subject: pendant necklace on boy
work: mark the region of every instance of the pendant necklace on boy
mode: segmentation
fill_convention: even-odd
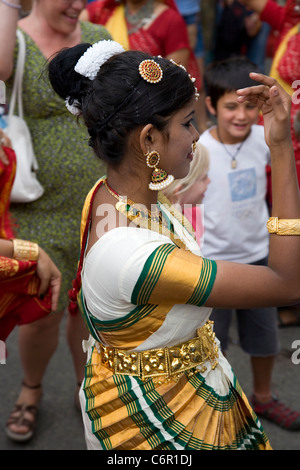
[[[231,167],[232,169],[236,169],[237,167],[237,163],[236,158],[241,149],[243,145],[244,141],[241,142],[236,151],[234,155],[231,154],[224,143],[220,136],[219,132],[218,127],[216,129],[218,138],[220,142],[223,146],[226,152],[231,158]]]

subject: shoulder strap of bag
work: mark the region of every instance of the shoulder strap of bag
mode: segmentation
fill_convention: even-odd
[[[14,115],[15,108],[17,99],[18,105],[18,115],[23,121],[23,100],[22,96],[23,90],[23,76],[25,63],[26,49],[26,45],[25,38],[21,30],[17,28],[16,34],[19,42],[17,63],[14,78],[12,93],[9,106],[9,111],[8,116],[9,118]],[[34,151],[32,151],[32,167],[35,171],[38,170],[38,163]]]
[[[23,114],[22,91],[22,87],[23,75],[25,60],[26,47],[25,40],[24,36],[20,30],[21,29],[17,29],[16,33],[19,43],[17,63],[12,92],[9,108],[9,117],[14,114],[16,104],[16,100],[18,100],[18,114],[23,120]]]

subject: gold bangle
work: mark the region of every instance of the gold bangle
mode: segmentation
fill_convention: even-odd
[[[270,217],[267,223],[267,228],[269,233],[273,234],[282,235],[300,235],[300,219],[278,219],[278,217]]]
[[[39,249],[38,244],[29,241],[17,239],[13,239],[13,258],[17,260],[36,261],[37,261],[39,253]]]

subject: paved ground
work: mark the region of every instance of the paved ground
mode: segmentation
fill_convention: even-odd
[[[7,346],[9,355],[5,365],[0,363],[0,450],[85,450],[85,444],[80,414],[74,406],[75,378],[73,370],[72,361],[64,340],[65,324],[63,323],[61,329],[60,343],[47,371],[44,382],[44,394],[40,409],[37,431],[33,439],[27,444],[17,444],[7,439],[4,432],[4,423],[14,403],[22,376],[16,345],[17,330],[8,339]],[[277,359],[273,380],[274,390],[279,394],[281,399],[295,409],[300,410],[300,327],[280,329],[282,343],[282,350]],[[234,324],[231,333],[231,345],[228,357],[239,380],[248,397],[251,392],[251,377],[248,358],[241,350],[236,341],[237,336]],[[271,423],[261,420],[275,450],[300,450],[300,431],[296,432],[286,431]],[[298,354],[296,349],[292,349],[292,343],[298,339]],[[299,364],[294,364],[291,358],[293,353]]]

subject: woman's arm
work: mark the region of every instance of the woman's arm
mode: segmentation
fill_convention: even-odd
[[[20,13],[20,9],[15,7],[22,6],[22,1],[18,0],[9,0],[9,4],[16,6],[9,6],[1,1],[0,2],[0,80],[7,81],[11,75],[13,70],[13,56],[16,40],[16,31]]]
[[[238,0],[243,4],[250,10],[252,10],[256,13],[260,15],[261,21],[266,22],[271,25],[272,28],[279,31],[282,29],[284,20],[285,10],[285,6],[282,6],[272,0]]]
[[[270,234],[269,262],[268,267],[261,267],[224,262],[218,262],[216,279],[206,305],[216,307],[240,308],[272,305],[277,306],[289,304],[296,304],[300,299],[300,231],[299,235],[293,236]],[[258,105],[262,110],[264,118],[265,139],[270,149],[272,172],[272,216],[282,219],[300,219],[300,199],[295,167],[295,161],[290,133],[290,97],[277,83],[275,79],[259,74],[251,74],[251,78],[263,84],[258,86],[237,91],[239,95],[238,101],[242,102],[248,100]]]
[[[52,292],[51,301],[51,307],[52,311],[56,311],[59,295],[61,283],[61,274],[60,272],[49,256],[41,247],[37,247],[36,244],[31,244],[36,246],[32,250],[33,255],[37,251],[37,274],[40,280],[40,283],[38,295],[44,295],[50,286]],[[0,239],[0,255],[9,258],[13,258],[18,259],[18,253],[15,252],[14,244],[12,240],[8,240]],[[30,255],[28,255],[28,260],[30,260]]]

